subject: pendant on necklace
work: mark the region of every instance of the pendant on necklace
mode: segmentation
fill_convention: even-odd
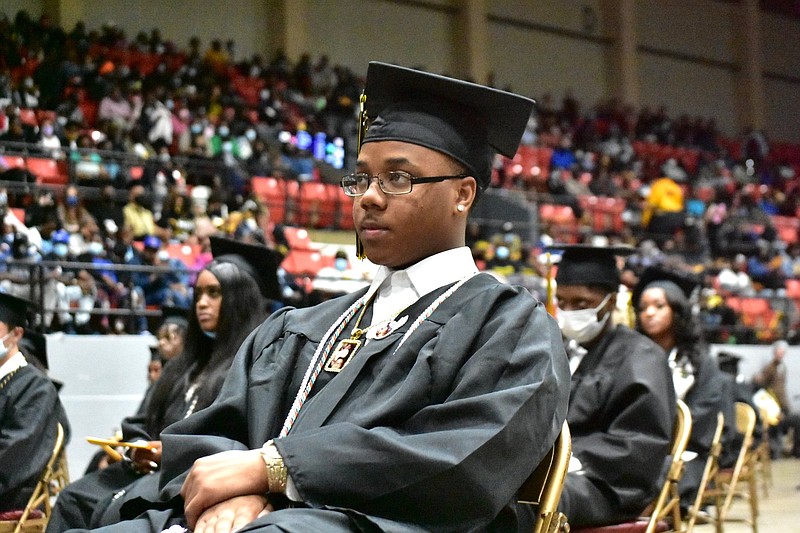
[[[343,340],[338,343],[335,349],[328,359],[324,368],[325,371],[336,373],[340,372],[349,362],[362,344],[360,340],[349,338]]]
[[[396,320],[389,320],[375,328],[370,328],[367,332],[366,338],[378,340],[383,339],[404,325],[408,319],[408,314]]]

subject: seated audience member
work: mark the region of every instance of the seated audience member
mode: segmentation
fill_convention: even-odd
[[[188,291],[188,272],[184,264],[176,259],[170,258],[166,251],[161,249],[162,243],[157,237],[147,236],[144,240],[144,248],[138,255],[134,255],[128,264],[155,267],[166,267],[170,270],[155,272],[136,272],[131,275],[136,288],[143,292],[144,298],[147,305],[189,307],[190,303],[190,295]]]
[[[633,249],[618,247],[601,248],[582,245],[564,246],[556,277],[557,319],[566,342],[572,379],[567,419],[572,437],[573,460],[566,478],[559,507],[573,526],[603,525],[618,523],[638,517],[658,494],[670,445],[677,404],[664,351],[648,338],[623,325],[614,326],[611,319],[620,282],[615,256],[629,254]]]
[[[55,386],[45,374],[28,361],[19,348],[27,325],[27,314],[33,303],[4,293],[0,293],[0,512],[24,508],[52,454],[57,434],[57,423],[61,423],[67,435],[70,429],[66,414],[60,401]]]
[[[130,189],[129,194],[129,201],[123,208],[124,225],[131,230],[135,240],[141,240],[148,235],[158,235],[163,234],[163,230],[156,225],[153,212],[149,209],[146,190],[141,184],[133,184]]]
[[[162,445],[159,435],[166,426],[208,406],[217,396],[238,347],[246,337],[266,316],[268,298],[276,297],[275,263],[270,249],[226,241],[215,241],[215,259],[198,276],[195,288],[195,297],[186,332],[183,351],[164,366],[160,378],[148,393],[140,412],[122,422],[123,441],[141,440],[147,442],[151,450],[132,450],[129,460],[113,464],[102,470],[87,475],[70,485],[60,493],[48,526],[48,531],[59,532],[78,527],[89,527],[95,510],[100,515],[114,494],[160,466]],[[157,476],[147,476],[147,480],[157,482]],[[178,321],[164,324],[177,325]]]
[[[489,186],[493,149],[513,156],[533,105],[527,98],[461,81],[381,63],[370,63],[366,87],[366,111],[372,120],[358,155],[357,172],[342,179],[343,190],[354,199],[353,215],[362,252],[380,267],[370,287],[305,309],[280,308],[242,345],[216,403],[163,431],[162,491],[135,502],[126,494],[114,502],[126,515],[152,509],[135,519],[106,527],[107,531],[158,531],[180,523],[197,532],[230,531],[249,523],[248,531],[487,531],[518,531],[530,526],[516,501],[517,491],[553,443],[566,417],[568,368],[557,324],[526,290],[502,284],[491,275],[478,273],[465,242],[466,219],[479,191]],[[330,355],[347,353],[339,368]]]
[[[642,218],[642,223],[651,237],[662,243],[673,236],[677,230],[682,229],[685,223],[683,191],[678,183],[669,177],[665,176],[651,183]]]
[[[656,268],[651,268],[644,272],[634,293],[634,305],[636,309],[637,330],[655,342],[666,352],[676,396],[688,405],[692,418],[692,430],[687,450],[692,453],[691,459],[687,459],[679,486],[681,498],[681,506],[684,510],[693,504],[703,473],[717,425],[717,413],[722,412],[726,421],[725,444],[731,440],[735,431],[735,419],[733,383],[719,368],[717,362],[709,353],[701,332],[698,318],[692,311],[691,299],[693,291],[699,287],[699,281],[689,275]]]
[[[59,225],[71,233],[77,233],[80,229],[90,218],[94,222],[94,218],[88,210],[83,206],[79,191],[76,186],[70,185],[65,189],[64,194],[57,206],[57,210]]]
[[[793,429],[793,444],[790,454],[796,458],[800,457],[800,414],[794,413],[789,402],[786,389],[787,368],[784,359],[789,347],[785,340],[780,340],[772,344],[772,359],[757,372],[753,377],[752,382],[755,388],[762,388],[773,398],[777,401],[780,411],[777,424],[770,428],[770,434],[773,457],[780,457],[782,452],[781,435],[791,428]]]

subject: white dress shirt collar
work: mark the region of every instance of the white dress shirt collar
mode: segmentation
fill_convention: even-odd
[[[372,323],[374,324],[390,317],[398,311],[412,304],[421,297],[433,291],[478,272],[470,249],[465,246],[444,251],[428,257],[403,270],[393,270],[380,265],[367,294],[368,299],[377,292],[374,304]],[[391,278],[387,283],[387,278]]]
[[[19,368],[26,366],[27,362],[24,356],[21,352],[17,352],[16,354],[12,356],[4,363],[0,367],[0,379],[6,376]]]

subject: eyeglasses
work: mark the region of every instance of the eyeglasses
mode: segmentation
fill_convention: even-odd
[[[385,194],[392,195],[399,195],[411,193],[414,184],[439,182],[451,179],[460,179],[468,176],[464,174],[445,176],[415,177],[404,171],[386,171],[373,176],[366,173],[355,173],[344,176],[341,180],[341,185],[346,195],[352,197],[356,197],[364,195],[369,188],[373,180],[377,180],[380,188]]]

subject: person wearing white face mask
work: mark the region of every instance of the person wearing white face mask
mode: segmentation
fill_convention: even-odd
[[[55,387],[47,376],[27,360],[18,346],[23,337],[28,309],[34,306],[31,302],[0,292],[0,474],[0,512],[24,508],[51,454],[55,442],[58,421],[69,435],[69,425]]]
[[[657,494],[667,457],[676,410],[676,399],[670,372],[663,350],[647,337],[622,325],[615,325],[611,319],[620,282],[620,274],[615,257],[630,254],[634,249],[579,245],[563,246],[553,245],[552,249],[563,250],[556,277],[557,321],[565,339],[572,377],[567,420],[571,430],[573,460],[566,478],[559,507],[569,518],[571,526],[588,526],[618,523],[638,517]]]

